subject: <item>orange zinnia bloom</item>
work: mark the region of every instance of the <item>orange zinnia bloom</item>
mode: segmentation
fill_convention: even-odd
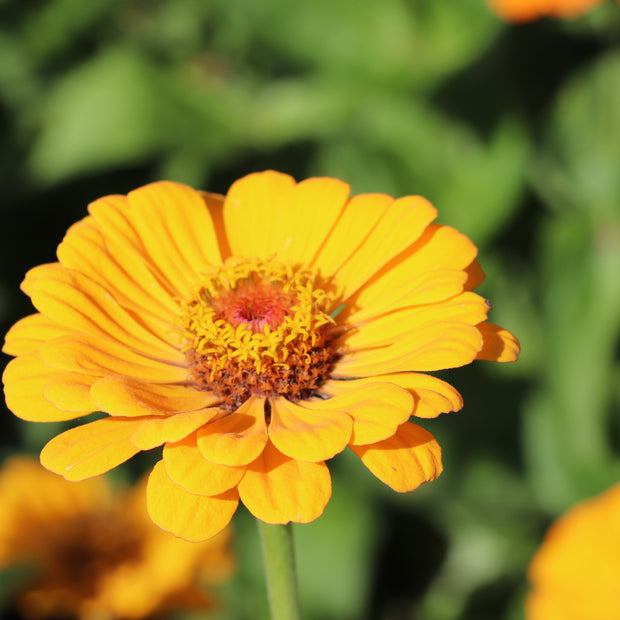
[[[529,578],[533,588],[526,601],[527,620],[617,620],[620,615],[620,485],[616,485],[597,497],[583,502],[572,508],[552,525],[530,565]]]
[[[56,617],[84,619],[103,618],[145,618],[176,609],[212,609],[216,600],[200,586],[218,584],[229,577],[234,566],[229,546],[229,529],[202,544],[192,544],[174,537],[153,525],[144,506],[144,483],[131,490],[113,493],[103,477],[72,484],[43,469],[36,460],[26,457],[14,457],[5,462],[0,475],[0,568],[28,564],[35,570],[34,578],[20,587],[15,604],[23,617],[35,619]]]
[[[518,342],[509,332],[486,322],[489,302],[470,291],[483,279],[473,242],[452,228],[435,224],[436,208],[417,195],[396,200],[384,194],[364,194],[349,198],[349,185],[333,178],[313,178],[297,183],[288,175],[270,171],[248,175],[234,183],[226,196],[202,193],[172,182],[153,183],[123,196],[108,196],[90,204],[90,215],[72,227],[58,248],[58,263],[39,266],[29,271],[22,286],[40,313],[22,319],[8,332],[4,351],[19,356],[8,364],[4,377],[7,404],[19,417],[34,421],[67,420],[100,410],[110,415],[60,434],[45,446],[41,463],[70,480],[80,480],[109,470],[138,452],[163,445],[163,458],[153,469],[147,491],[148,509],[155,523],[191,541],[213,536],[228,523],[241,499],[252,514],[267,523],[308,522],[320,516],[332,492],[326,461],[349,446],[375,476],[397,491],[407,492],[440,475],[440,447],[427,431],[408,421],[411,415],[427,418],[462,407],[461,396],[450,385],[424,372],[460,366],[477,359],[512,361],[518,356]]]
[[[518,22],[525,22],[535,20],[544,17],[567,18],[576,18],[583,15],[596,6],[600,5],[603,0],[487,0],[490,6],[494,12],[507,21]]]

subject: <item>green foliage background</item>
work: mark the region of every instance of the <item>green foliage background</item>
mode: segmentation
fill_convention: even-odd
[[[397,196],[420,193],[437,205],[441,222],[459,228],[476,242],[487,278],[480,291],[495,304],[491,319],[519,335],[524,353],[517,365],[501,366],[483,362],[442,374],[464,394],[465,410],[426,423],[444,448],[445,471],[437,481],[409,495],[397,495],[372,477],[355,458],[345,454],[333,460],[334,495],[322,519],[295,529],[303,606],[307,620],[393,619],[444,620],[516,620],[523,617],[527,565],[549,522],[572,504],[620,480],[620,402],[618,348],[620,322],[620,8],[610,1],[575,22],[545,20],[522,26],[506,25],[490,13],[483,0],[317,0],[310,2],[275,0],[0,0],[0,192],[2,196],[0,319],[4,329],[31,310],[17,286],[28,267],[55,259],[55,249],[69,225],[86,214],[86,203],[104,194],[126,192],[149,181],[166,178],[224,194],[233,180],[251,171],[274,168],[297,176],[329,175],[351,182],[354,192],[381,191]],[[242,511],[235,517],[239,575],[223,592],[225,603],[218,620],[261,619],[267,615],[257,535],[251,517]],[[1,458],[17,452],[37,453],[58,426],[21,423],[6,410],[1,421]],[[11,597],[7,586],[1,594],[7,611]]]

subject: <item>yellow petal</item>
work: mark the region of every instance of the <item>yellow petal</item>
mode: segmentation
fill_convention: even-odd
[[[451,227],[438,224],[430,224],[417,241],[392,263],[387,265],[380,275],[387,276],[387,272],[393,269],[400,269],[405,268],[410,274],[418,274],[437,269],[449,269],[464,270],[470,266],[477,256],[477,248],[468,237]]]
[[[360,194],[349,199],[334,227],[325,240],[324,244],[312,264],[313,268],[325,278],[329,279],[362,244],[390,205],[394,202],[394,198],[385,194]]]
[[[351,436],[353,424],[351,417],[335,406],[325,410],[303,403],[295,404],[284,398],[275,398],[271,401],[271,419],[269,427],[269,437],[279,451],[296,460],[314,462],[323,461],[344,450]]]
[[[144,356],[135,352],[112,339],[90,335],[70,335],[44,343],[41,347],[41,356],[48,365],[61,370],[103,376],[110,374],[123,375],[154,382],[182,383],[187,380],[188,372],[184,361],[180,360],[178,355],[172,356],[166,361],[161,361]]]
[[[409,370],[420,371],[432,371],[462,366],[472,362],[482,347],[482,337],[476,326],[460,323],[446,323],[430,324],[423,329],[417,330],[398,341],[376,349],[370,349],[347,354],[335,365],[332,376],[339,378],[357,378],[372,375],[378,375]]]
[[[436,303],[402,309],[379,317],[362,324],[355,330],[345,336],[346,345],[353,353],[357,349],[375,347],[390,344],[396,341],[401,342],[411,337],[417,340],[420,332],[424,332],[428,327],[440,322],[460,322],[472,325],[476,325],[485,320],[490,307],[486,300],[473,292],[464,292],[459,295]]]
[[[116,376],[110,376],[99,380],[91,389],[91,395],[101,410],[113,415],[128,416],[161,416],[206,409],[222,400],[211,393],[180,385],[169,385],[153,383]]]
[[[342,266],[336,273],[339,282],[343,284],[345,297],[351,295],[356,291],[378,271],[394,257],[414,243],[437,214],[436,209],[426,200],[418,196],[408,196],[394,201],[385,212],[370,234],[357,250]]]
[[[147,253],[166,280],[177,288],[183,297],[189,297],[198,275],[211,264],[219,264],[221,260],[217,239],[211,218],[200,193],[182,184],[167,182],[158,182],[136,189],[128,194],[131,221]]]
[[[63,373],[58,375],[46,383],[43,389],[43,394],[46,400],[52,403],[58,410],[71,411],[84,414],[89,413],[99,410],[90,395],[90,390],[93,383],[97,381],[99,377],[89,375],[74,373]]]
[[[272,215],[271,228],[271,242],[278,257],[292,263],[307,263],[315,256],[342,210],[350,192],[350,185],[333,178],[324,177],[322,178],[311,178],[298,183],[291,192],[283,210]]]
[[[117,303],[105,288],[82,274],[60,266],[35,282],[32,289],[32,301],[36,308],[42,313],[60,324],[75,331],[113,339],[135,349],[148,351],[153,356],[159,355],[165,357],[177,352],[157,335],[149,331]]]
[[[201,428],[197,434],[197,444],[204,458],[213,463],[234,466],[244,465],[254,460],[262,451],[267,441],[267,428],[265,420],[265,398],[254,396],[249,399],[236,411]]]
[[[221,494],[210,497],[188,493],[181,487],[173,483],[166,473],[163,461],[159,461],[155,466],[149,477],[147,488],[147,509],[152,520],[163,529],[168,531],[179,537],[192,542],[199,542],[215,536],[227,526],[237,508],[239,497],[235,488]]]
[[[16,356],[32,352],[38,350],[42,342],[60,337],[71,332],[66,328],[61,326],[43,315],[38,313],[24,317],[13,325],[6,334],[5,340],[5,344],[2,351],[10,355]]]
[[[60,421],[73,419],[83,415],[81,408],[82,398],[78,395],[75,402],[71,402],[72,410],[60,410],[55,405],[44,398],[43,391],[47,384],[63,373],[48,367],[41,360],[37,352],[15,358],[8,363],[3,374],[3,381],[7,406],[15,415],[25,420],[43,422]]]
[[[331,480],[328,468],[323,462],[319,463],[304,462],[291,459],[280,452],[269,442],[260,456],[249,465],[245,475],[238,486],[239,494],[244,504],[254,516],[268,523],[286,523],[291,522],[306,523],[312,521],[321,515],[331,495]]]
[[[245,473],[245,468],[213,464],[206,460],[202,455],[196,444],[196,435],[191,435],[183,440],[173,443],[167,443],[164,447],[163,456],[166,472],[174,483],[184,488],[187,492],[199,495],[216,495],[226,491],[236,486]]]
[[[359,311],[352,312],[346,319],[352,323],[357,324],[385,313],[409,306],[415,306],[435,304],[458,295],[463,291],[467,276],[466,272],[452,269],[437,269],[416,275],[411,273],[403,267],[403,269],[392,269],[387,276],[373,281],[362,288],[359,295],[355,297],[354,307],[360,307]]]
[[[351,446],[352,450],[358,455],[366,467],[380,480],[396,491],[401,492],[412,491],[423,483],[437,478],[442,471],[441,454],[441,449],[439,445],[430,433],[418,426],[406,421],[393,436],[380,442],[365,446]]]
[[[231,256],[231,251],[227,233],[224,221],[224,208],[225,196],[214,193],[201,191],[200,194],[204,201],[210,213],[216,235],[221,256],[223,260]]]
[[[21,284],[20,287],[25,294],[31,297],[32,293],[32,289],[37,280],[45,277],[49,273],[53,273],[59,268],[59,263],[49,263],[36,266],[30,269],[25,275],[24,279]]]
[[[121,243],[114,243],[114,239],[106,239],[96,226],[96,222],[92,216],[84,219],[71,227],[57,250],[59,260],[63,266],[80,272],[105,287],[123,307],[137,312],[142,319],[154,322],[154,329],[159,325],[169,325],[176,316],[178,309],[173,297],[163,288],[148,266],[148,259],[131,244],[125,241]]]
[[[353,419],[353,432],[350,439],[350,444],[367,444],[376,442],[392,436],[400,425],[409,419],[414,407],[414,400],[411,394],[397,385],[370,380],[365,383],[355,381],[347,382],[340,381],[336,383],[353,383],[357,384],[326,401],[316,400],[307,402],[306,406],[327,411],[339,410],[348,413]]]
[[[520,352],[520,345],[518,339],[512,334],[499,326],[485,322],[477,326],[481,333],[484,341],[483,347],[475,359],[487,360],[501,362],[512,362],[517,360]]]
[[[463,407],[463,400],[458,391],[449,384],[433,376],[420,373],[408,372],[403,372],[353,380],[329,380],[321,388],[321,392],[333,396],[347,393],[362,386],[379,381],[393,383],[405,389],[414,396],[415,403],[413,413],[416,417],[425,418],[433,418],[442,413],[457,411]]]
[[[234,254],[266,258],[275,254],[278,258],[294,263],[308,263],[320,248],[345,205],[350,189],[348,184],[333,178],[311,178],[296,184],[290,176],[271,171],[249,175],[239,180],[230,188],[225,202],[224,215],[231,248]],[[269,213],[268,221],[264,214]]]
[[[104,473],[129,459],[139,451],[131,442],[131,437],[142,421],[138,420],[106,417],[102,419],[73,428],[55,437],[41,451],[41,462],[43,466],[71,481],[77,481]]]
[[[149,450],[165,443],[178,441],[184,438],[221,413],[218,407],[192,412],[160,417],[143,421],[132,436],[132,444],[141,450]]]
[[[229,189],[224,203],[224,218],[230,246],[233,255],[252,257],[267,258],[279,249],[272,244],[271,231],[277,216],[286,211],[288,198],[296,183],[291,176],[273,171],[265,171],[248,175],[236,181]]]

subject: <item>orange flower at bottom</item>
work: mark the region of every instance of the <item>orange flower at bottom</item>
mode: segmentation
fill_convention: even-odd
[[[600,4],[604,0],[487,0],[492,10],[504,20],[514,22],[525,22],[535,20],[544,17],[567,18],[578,18]]]
[[[484,360],[507,362],[517,360],[520,344],[510,332],[486,320],[491,304],[472,290],[484,279],[474,243],[456,230],[433,222],[438,211],[421,196],[392,197],[381,193],[351,196],[348,184],[333,178],[311,178],[298,183],[288,175],[269,170],[238,179],[224,196],[204,193],[174,182],[153,183],[122,196],[107,196],[89,205],[90,215],[71,227],[57,251],[58,262],[30,269],[22,285],[38,312],[16,322],[7,335],[3,351],[14,356],[3,375],[7,405],[21,419],[40,422],[76,419],[100,410],[108,416],[70,429],[51,440],[40,453],[43,466],[74,481],[104,473],[140,452],[163,446],[163,457],[154,468],[147,487],[147,506],[153,522],[189,541],[205,540],[226,527],[241,501],[256,518],[269,523],[309,523],[321,515],[332,493],[328,461],[348,447],[378,479],[398,492],[408,492],[437,477],[442,470],[441,448],[432,435],[409,418],[430,418],[462,408],[462,397],[451,385],[428,373]]]
[[[144,503],[144,482],[129,492],[113,493],[103,477],[71,484],[44,469],[33,458],[13,457],[6,462],[0,473],[0,568],[26,563],[35,569],[34,581],[24,586],[16,603],[21,615],[34,619],[56,617],[87,619],[98,618],[144,618],[175,609],[208,609],[214,606],[214,598],[198,585],[218,584],[230,576],[233,566],[229,545],[229,529],[205,543],[194,544],[178,539],[155,526],[148,516]]]
[[[527,620],[618,620],[620,616],[620,485],[616,485],[597,497],[580,503],[572,508],[552,525],[530,565],[529,578],[533,586],[526,603]]]

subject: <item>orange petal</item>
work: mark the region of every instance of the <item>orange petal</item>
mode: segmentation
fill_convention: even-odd
[[[148,450],[161,445],[166,442],[173,442],[181,440],[221,413],[220,408],[211,408],[199,411],[159,417],[143,421],[132,436],[132,444],[141,450]]]
[[[291,459],[280,452],[269,442],[260,456],[249,465],[245,475],[238,486],[241,499],[250,512],[256,517],[268,523],[286,523],[291,522],[306,523],[312,521],[321,515],[331,495],[331,480],[328,468],[323,462],[319,463],[304,462]]]
[[[408,196],[394,201],[385,212],[370,234],[357,250],[342,266],[336,273],[339,282],[343,283],[345,296],[351,295],[358,289],[395,256],[408,247],[422,234],[424,230],[437,215],[436,209],[426,200],[418,196]]]
[[[412,274],[419,274],[438,269],[446,269],[465,270],[470,266],[477,256],[477,249],[474,243],[465,235],[451,227],[438,224],[430,224],[419,238],[416,243],[411,246],[401,255],[397,257],[377,275],[385,278],[392,269],[403,269]]]
[[[143,420],[128,419],[108,417],[73,428],[55,437],[41,451],[41,462],[43,466],[71,481],[77,481],[104,473],[129,459],[139,451],[131,442],[131,437]]]
[[[565,18],[575,18],[579,17],[595,6],[601,3],[603,0],[556,0],[552,1],[546,0],[488,0],[490,7],[502,18],[507,21],[516,22],[525,22],[534,20],[545,16],[549,16]]]
[[[419,338],[419,333],[436,323],[443,322],[460,322],[472,325],[476,325],[485,320],[490,307],[488,301],[473,292],[464,292],[454,297],[435,303],[422,306],[416,306],[399,310],[368,321],[344,337],[347,347],[354,351],[359,348],[372,347],[390,344],[396,341],[403,343],[411,336],[414,340]]]
[[[41,356],[49,366],[61,370],[102,376],[109,375],[122,375],[155,382],[182,383],[187,380],[188,372],[184,362],[180,361],[177,355],[166,360],[157,360],[137,353],[113,340],[91,335],[79,335],[75,334],[44,343],[41,347]]]
[[[202,410],[222,401],[211,393],[180,385],[168,385],[130,379],[126,377],[110,376],[99,380],[92,388],[91,395],[101,410],[113,415],[128,416],[160,416]]]
[[[43,393],[45,386],[51,381],[63,373],[50,368],[43,363],[37,353],[32,353],[15,358],[10,361],[5,368],[3,375],[6,402],[9,409],[17,416],[27,421],[45,422],[69,420],[79,417],[84,413],[81,409],[82,400],[78,394],[74,403],[72,400],[72,410],[59,410],[55,405],[44,398]]]
[[[334,178],[323,177],[321,178],[309,178],[297,184],[290,194],[283,211],[272,216],[271,223],[271,243],[278,256],[291,263],[307,263],[313,258],[323,243],[342,210],[349,195],[350,185]]]
[[[147,351],[154,356],[166,357],[178,353],[174,348],[162,341],[160,337],[149,331],[117,303],[104,287],[80,273],[58,266],[59,267],[33,283],[32,294],[33,305],[42,313],[62,325],[75,331],[115,340],[134,349]]]
[[[159,461],[155,466],[149,477],[147,488],[147,509],[152,520],[163,529],[171,532],[175,535],[191,542],[199,542],[215,536],[227,526],[237,508],[239,497],[235,488],[221,494],[210,497],[188,493],[181,487],[173,483],[166,473],[163,461]]]
[[[166,471],[168,475],[174,483],[184,488],[187,492],[199,495],[206,495],[210,496],[219,494],[236,486],[245,473],[245,468],[230,467],[211,463],[204,458],[196,445],[196,435],[191,435],[180,441],[166,444],[163,450],[163,459]]]
[[[364,287],[355,299],[354,307],[359,307],[360,311],[354,311],[347,319],[352,323],[360,323],[384,313],[411,306],[415,306],[435,304],[456,296],[463,291],[467,276],[465,271],[450,269],[437,269],[416,275],[404,269],[394,269],[389,272],[390,277],[381,278]]]
[[[446,323],[433,324],[417,330],[398,341],[386,346],[347,354],[336,364],[332,375],[339,378],[354,378],[409,370],[422,371],[432,371],[462,366],[471,362],[482,348],[482,337],[476,326],[460,323]]]
[[[309,404],[295,404],[284,398],[275,398],[271,401],[271,419],[269,427],[269,437],[278,450],[290,457],[302,461],[316,462],[325,460],[344,450],[351,436],[353,424],[351,417],[336,406],[326,410],[322,410]]]
[[[151,329],[157,329],[158,325],[169,325],[179,310],[172,295],[165,290],[149,268],[147,258],[133,245],[127,242],[115,243],[113,239],[107,239],[97,227],[96,221],[91,215],[71,227],[57,250],[59,261],[66,267],[80,272],[105,287],[122,306],[138,313],[142,320],[152,322]],[[163,327],[159,327],[161,335],[175,336]]]
[[[231,251],[227,234],[224,222],[224,218],[223,209],[225,200],[225,196],[214,193],[201,191],[200,194],[204,201],[209,211],[217,238],[221,256],[223,260],[231,256]]]
[[[329,411],[336,409],[346,412],[353,418],[353,432],[350,440],[350,444],[365,444],[374,443],[392,436],[400,425],[409,419],[414,407],[414,399],[408,392],[397,385],[383,382],[379,383],[372,380],[364,384],[354,381],[337,383],[356,383],[357,385],[326,401],[317,400],[309,401],[306,406],[313,408],[319,408]]]
[[[512,362],[517,360],[520,352],[520,345],[518,339],[511,333],[497,325],[484,322],[477,326],[482,335],[484,342],[483,347],[476,357],[476,359],[503,362]]]
[[[2,351],[10,355],[20,355],[38,350],[42,342],[60,337],[71,332],[66,328],[61,326],[43,315],[37,313],[25,317],[14,324],[7,333],[5,339],[5,344]]]
[[[473,290],[479,286],[485,279],[485,274],[478,260],[474,260],[465,270],[467,276],[467,280],[465,284],[465,290]]]
[[[34,284],[41,278],[44,278],[48,274],[54,273],[59,267],[59,263],[53,263],[41,264],[30,269],[26,274],[20,286],[21,290],[27,295],[31,297]]]
[[[90,413],[99,410],[90,395],[90,390],[93,383],[97,381],[99,377],[89,375],[73,373],[63,373],[58,375],[46,383],[43,390],[44,397],[56,407],[60,410],[71,411],[84,414]]]
[[[217,238],[209,212],[205,205],[200,193],[185,185],[164,181],[144,186],[129,193],[127,197],[130,209],[130,220],[146,251],[154,264],[169,283],[176,287],[183,297],[189,296],[199,274],[209,266],[221,262]]]
[[[224,203],[224,220],[231,250],[233,255],[262,257],[266,258],[279,249],[273,245],[271,235],[272,228],[279,215],[286,211],[288,198],[296,183],[291,176],[273,171],[267,171],[248,175],[236,181],[229,189]],[[269,219],[264,215],[268,213]]]
[[[290,176],[271,171],[249,175],[239,180],[231,187],[225,200],[224,215],[231,248],[234,254],[267,258],[273,255],[292,263],[307,263],[312,259],[322,245],[344,206],[350,190],[349,185],[339,180],[327,177],[307,179],[297,184]],[[265,219],[264,213],[269,213],[269,221]]]
[[[433,376],[420,373],[405,372],[403,373],[395,373],[353,380],[329,380],[321,387],[321,391],[331,396],[337,396],[357,389],[362,386],[379,381],[389,383],[393,383],[405,389],[413,395],[415,400],[413,415],[422,418],[436,418],[440,413],[458,411],[463,407],[463,400],[458,391],[449,384]]]
[[[213,463],[233,466],[244,465],[254,460],[262,451],[267,441],[267,428],[265,420],[265,398],[254,396],[249,399],[236,411],[231,414],[206,425],[197,432],[197,444],[204,458]]]
[[[343,264],[347,259],[355,253],[375,227],[389,206],[394,202],[394,198],[387,194],[361,194],[353,197],[348,200],[333,229],[326,238],[322,247],[312,263],[312,267],[326,279],[330,278]]]
[[[366,446],[351,446],[352,450],[358,455],[364,464],[376,477],[396,491],[401,492],[412,491],[423,483],[437,478],[442,471],[441,454],[441,448],[432,435],[422,428],[409,422],[405,422],[393,436],[380,442]]]

